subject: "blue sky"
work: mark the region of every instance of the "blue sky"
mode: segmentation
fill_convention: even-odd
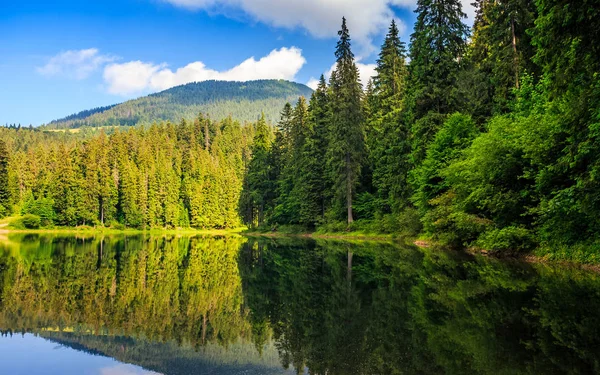
[[[38,125],[78,111],[120,102],[191,81],[210,79],[241,80],[264,78],[281,78],[306,83],[331,69],[337,30],[342,16],[347,17],[355,51],[363,77],[371,74],[379,45],[392,18],[400,21],[403,41],[407,42],[415,19],[414,11],[416,0],[93,0],[79,1],[72,0],[20,1],[0,0],[0,124],[15,123]]]

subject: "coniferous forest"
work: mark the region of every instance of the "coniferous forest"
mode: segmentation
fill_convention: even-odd
[[[379,54],[375,77],[361,83],[352,49],[351,26],[343,19],[335,52],[336,66],[328,81],[323,76],[313,95],[283,107],[280,120],[273,128],[263,119],[243,126],[233,120],[213,121],[200,116],[193,122],[167,123],[87,136],[30,129],[3,129],[0,135],[0,201],[4,215],[23,214],[23,225],[97,225],[140,228],[165,227],[230,228],[241,224],[275,231],[291,227],[328,232],[359,231],[426,237],[434,242],[458,248],[478,247],[497,252],[524,252],[536,248],[553,256],[600,262],[600,41],[600,2],[596,0],[476,0],[477,13],[472,29],[466,26],[460,0],[418,0],[416,25],[409,40],[400,40],[398,26],[392,21]]]

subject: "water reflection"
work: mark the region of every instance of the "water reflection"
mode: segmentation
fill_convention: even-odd
[[[55,343],[92,354],[99,354],[161,373],[273,374],[285,372],[319,374],[521,374],[558,373],[581,374],[600,373],[600,279],[598,274],[577,270],[466,257],[441,251],[377,243],[360,243],[287,239],[247,239],[236,237],[117,236],[88,238],[31,235],[9,237],[0,242],[0,327],[4,333],[31,332]]]

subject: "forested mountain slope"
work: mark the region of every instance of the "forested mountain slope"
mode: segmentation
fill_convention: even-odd
[[[182,118],[193,119],[200,113],[208,114],[212,119],[220,120],[231,115],[235,120],[255,122],[263,111],[267,121],[273,123],[277,121],[281,109],[286,102],[295,102],[299,96],[311,97],[312,89],[302,84],[281,80],[256,80],[258,81],[240,82],[214,81],[195,82],[175,87],[170,89],[116,105],[84,111],[49,123],[48,128],[78,128],[84,126],[105,126],[147,124],[163,121],[174,121],[179,122]]]

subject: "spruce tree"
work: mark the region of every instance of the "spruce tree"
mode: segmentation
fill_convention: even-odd
[[[533,61],[535,50],[532,44],[529,30],[533,28],[536,15],[535,3],[528,0],[503,0],[499,1],[485,0],[478,0],[475,4],[477,8],[477,15],[473,30],[470,57],[476,68],[486,75],[493,106],[490,109],[492,113],[503,113],[507,111],[513,90],[519,88],[521,75],[525,73],[537,73],[538,68]]]
[[[405,118],[406,96],[406,90],[408,75],[408,69],[406,63],[406,51],[404,43],[399,39],[399,32],[396,24],[393,20],[381,49],[376,69],[377,74],[374,78],[372,92],[368,97],[369,116],[368,121],[370,133],[369,140],[370,158],[373,170],[373,183],[382,201],[384,211],[397,211],[406,204],[408,196],[408,188],[407,177],[410,166],[410,144],[408,138],[408,129]]]
[[[249,225],[262,225],[265,221],[265,206],[268,202],[273,190],[273,181],[270,180],[270,174],[269,153],[271,148],[272,138],[271,131],[267,125],[263,114],[257,123],[252,148],[252,159],[249,166],[246,178],[247,193],[249,196],[247,200],[249,205],[248,209],[249,215],[246,219]]]
[[[343,206],[345,207],[347,222],[352,224],[353,220],[352,205],[364,155],[364,123],[361,105],[362,89],[357,68],[355,62],[354,55],[351,50],[351,41],[345,18],[343,18],[341,29],[338,33],[340,37],[336,49],[336,66],[331,78],[331,98],[330,103],[331,119],[328,152],[328,171],[333,183],[334,209],[340,217]]]
[[[317,222],[323,219],[331,197],[331,186],[330,181],[326,173],[326,167],[324,163],[327,153],[328,139],[330,119],[328,87],[325,78],[321,75],[317,89],[313,93],[310,100],[308,110],[310,129],[307,139],[307,144],[305,149],[306,171],[307,180],[310,187],[309,189],[316,200],[316,207],[315,214],[312,220],[313,225]]]
[[[410,67],[411,75],[412,117],[414,122],[412,126],[412,138],[413,160],[418,166],[425,156],[427,146],[448,114],[453,113],[457,108],[457,100],[454,89],[460,69],[462,58],[465,52],[468,33],[468,27],[461,21],[467,16],[463,13],[460,0],[417,0],[417,21],[411,38],[410,53],[411,60]]]
[[[0,216],[8,213],[10,204],[10,191],[9,186],[8,167],[9,157],[8,150],[6,144],[3,140],[0,140]]]

